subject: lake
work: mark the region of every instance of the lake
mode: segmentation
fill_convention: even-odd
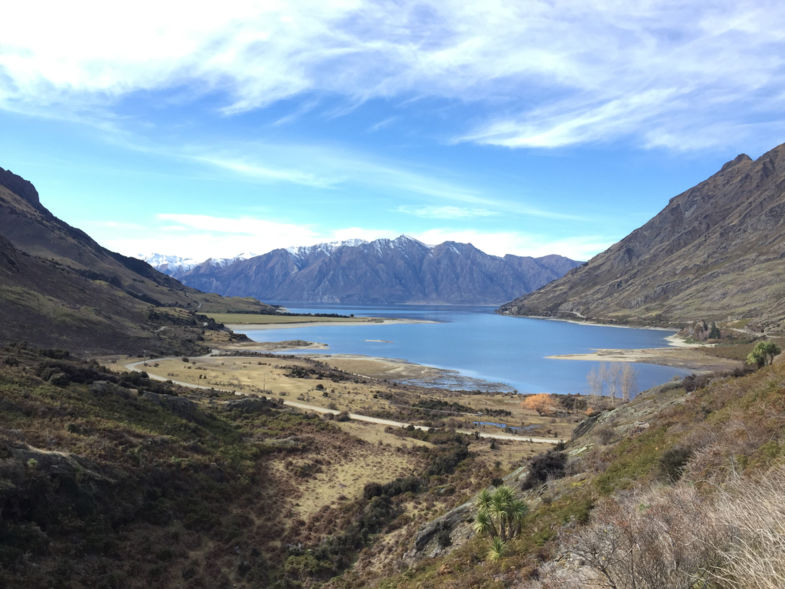
[[[310,307],[285,305],[289,311],[296,313],[337,313],[347,315],[431,320],[437,323],[345,325],[242,331],[252,339],[261,342],[299,339],[328,344],[327,350],[308,350],[308,354],[358,354],[403,360],[457,371],[461,378],[445,380],[441,385],[453,388],[479,388],[472,378],[501,384],[504,388],[522,393],[590,393],[586,374],[600,363],[546,359],[549,355],[591,352],[595,348],[640,348],[667,347],[666,338],[672,331],[587,325],[549,320],[503,316],[494,313],[494,307],[423,306],[357,306],[323,305]],[[690,372],[682,369],[645,364],[636,364],[638,390],[644,390]]]

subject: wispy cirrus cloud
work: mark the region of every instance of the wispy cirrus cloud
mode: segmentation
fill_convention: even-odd
[[[499,214],[498,212],[480,208],[471,208],[451,206],[409,206],[403,205],[396,208],[396,211],[415,216],[424,218],[443,219],[454,219],[495,216]]]
[[[94,0],[78,0],[68,3],[49,3],[45,19],[37,3],[15,3],[3,8],[3,41],[0,47],[0,106],[9,109],[87,113],[111,117],[118,101],[137,92],[176,91],[187,97],[216,96],[219,110],[228,115],[259,109],[292,97],[335,96],[345,99],[344,111],[374,99],[432,97],[476,105],[474,118],[455,120],[454,140],[510,147],[548,148],[629,137],[641,145],[683,148],[705,147],[695,132],[730,127],[750,133],[763,131],[749,124],[764,119],[779,125],[783,120],[781,101],[785,83],[785,13],[777,2],[766,0],[708,3],[688,3],[660,0],[643,3],[586,3],[575,0],[535,1],[517,5],[497,1],[474,3],[451,0],[384,3],[366,1],[259,3],[246,0],[227,0],[219,5],[197,7],[182,0],[163,3],[145,0],[122,6]],[[311,109],[296,109],[278,122],[286,122]],[[730,141],[718,132],[711,141]]]
[[[237,158],[203,155],[191,155],[191,159],[243,175],[266,181],[290,183],[319,188],[329,188],[337,183],[337,179],[320,176],[300,169],[285,167],[273,167],[251,162],[244,158]]]
[[[507,213],[527,217],[575,221],[586,221],[584,217],[528,204],[527,199],[518,194],[506,199],[487,196],[483,191],[452,177],[448,171],[420,166],[414,167],[404,162],[386,161],[332,146],[274,145],[251,144],[238,147],[219,156],[205,154],[207,149],[190,146],[181,156],[260,180],[292,183],[319,188],[334,188],[350,184],[370,186],[376,189],[393,190],[399,198],[457,203],[448,205],[436,204],[401,205],[397,211],[417,216],[445,219],[474,216],[486,217]],[[307,162],[307,171],[303,170],[301,162]]]

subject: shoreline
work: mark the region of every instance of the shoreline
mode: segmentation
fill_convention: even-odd
[[[336,368],[359,375],[423,386],[431,386],[453,390],[480,390],[485,392],[511,390],[509,385],[486,378],[482,379],[464,375],[459,369],[449,369],[424,365],[404,360],[357,354],[328,354],[315,356],[308,354],[308,350],[326,350],[330,348],[325,344],[297,340],[247,344],[240,349],[256,349],[260,351],[282,351],[291,350],[294,354],[323,361]],[[649,329],[669,332],[662,347],[639,349],[594,349],[590,352],[577,354],[555,354],[544,357],[548,359],[581,361],[637,363],[659,365],[702,373],[730,371],[740,366],[738,361],[711,356],[702,352],[701,348],[710,347],[705,344],[688,342],[673,328],[606,324],[564,318],[507,315],[507,316],[566,322],[574,324],[627,329]],[[273,324],[227,324],[230,329],[238,331],[250,331],[336,325],[349,325],[425,323],[436,323],[428,320],[390,318],[382,319],[370,318],[366,321],[320,321],[316,319],[297,323]]]
[[[642,329],[662,331],[669,331],[678,332],[679,330],[675,328],[644,325],[629,325],[610,323],[605,323],[594,321],[547,316],[523,315],[517,315],[498,313],[502,316],[515,318],[532,319],[570,323],[579,325],[583,325],[627,329]]]
[[[448,390],[478,390],[489,393],[510,393],[515,389],[506,383],[464,375],[459,370],[422,364],[406,360],[358,354],[337,354],[311,355],[299,354],[307,358],[324,362],[333,367],[351,373],[376,379],[389,380],[403,384],[440,388]]]
[[[274,323],[244,324],[225,324],[225,326],[233,331],[259,331],[277,329],[284,329],[308,327],[335,326],[358,326],[377,325],[400,324],[430,324],[438,322],[428,320],[412,319],[376,318],[368,318],[367,322],[363,320],[332,321],[308,320],[300,322]]]
[[[412,384],[457,390],[477,389],[485,392],[511,390],[510,385],[487,378],[483,379],[464,375],[460,370],[429,366],[405,360],[359,354],[308,354],[308,350],[326,350],[330,347],[324,343],[296,341],[256,342],[244,344],[240,349],[264,351],[282,351],[291,350],[295,355],[323,361],[342,370],[365,376],[396,381],[402,384]],[[582,361],[639,363],[659,365],[705,373],[732,370],[740,365],[737,361],[706,355],[699,350],[707,344],[689,343],[674,329],[668,328],[608,324],[561,318],[507,315],[507,316],[566,322],[574,324],[627,329],[647,329],[672,332],[664,338],[667,344],[661,347],[640,349],[595,349],[591,352],[576,354],[555,354],[544,357],[548,359]],[[384,319],[369,318],[369,321],[321,321],[317,319],[298,323],[272,324],[226,324],[231,330],[248,331],[336,325],[347,325],[437,323],[428,320],[388,318]]]
[[[699,350],[700,346],[687,345],[681,346],[639,349],[596,349],[592,352],[579,354],[564,354],[547,356],[548,359],[602,362],[620,362],[653,364],[685,369],[700,373],[705,373],[732,370],[740,365],[740,361],[706,355]]]

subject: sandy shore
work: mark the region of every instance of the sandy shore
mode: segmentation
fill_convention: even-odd
[[[504,316],[516,318],[523,318],[570,323],[572,324],[605,327],[610,327],[624,329],[641,329],[665,331],[677,331],[672,328],[643,325],[629,325],[613,323],[604,323],[595,321],[579,319],[573,319],[558,317],[530,315],[511,315],[501,314]]]
[[[274,342],[249,342],[225,346],[224,348],[231,351],[264,352],[279,351],[288,350],[302,350],[327,349],[328,345],[324,343],[315,342],[300,340],[286,340]]]
[[[427,381],[440,379],[447,372],[454,372],[413,363],[402,360],[349,354],[332,354],[330,355],[309,356],[310,358],[324,362],[331,366],[347,372],[375,378],[393,380],[418,380]]]
[[[299,322],[276,323],[254,324],[228,324],[225,326],[234,331],[246,331],[265,330],[310,327],[323,326],[341,326],[403,324],[413,324],[436,323],[432,321],[413,319],[393,319],[369,318],[366,320],[328,321],[310,320]]]
[[[656,364],[687,369],[697,372],[709,372],[731,370],[741,365],[738,361],[722,358],[707,355],[689,344],[682,346],[676,346],[669,348],[635,349],[597,349],[590,353],[547,356],[552,359],[578,360],[600,362],[630,362]]]
[[[505,393],[514,391],[508,384],[463,375],[457,370],[436,367],[414,363],[403,360],[360,355],[344,354],[333,354],[331,355],[306,356],[326,363],[333,367],[349,373],[402,383],[428,387],[435,387],[456,390],[481,391],[490,393],[497,392]]]

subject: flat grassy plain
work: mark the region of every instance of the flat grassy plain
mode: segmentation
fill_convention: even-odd
[[[422,386],[396,384],[396,379],[424,381],[437,377],[438,369],[399,361],[367,357],[322,355],[313,357],[269,354],[242,350],[248,346],[235,345],[226,348],[228,352],[242,355],[214,355],[189,358],[187,362],[180,358],[166,358],[141,364],[136,368],[164,378],[180,382],[249,394],[266,395],[289,401],[296,401],[329,409],[430,426],[448,426],[490,433],[503,433],[503,428],[485,425],[476,426],[475,422],[495,423],[524,428],[528,435],[567,439],[575,425],[584,416],[576,412],[563,412],[559,415],[541,414],[522,405],[523,396],[511,393],[477,393]]]

